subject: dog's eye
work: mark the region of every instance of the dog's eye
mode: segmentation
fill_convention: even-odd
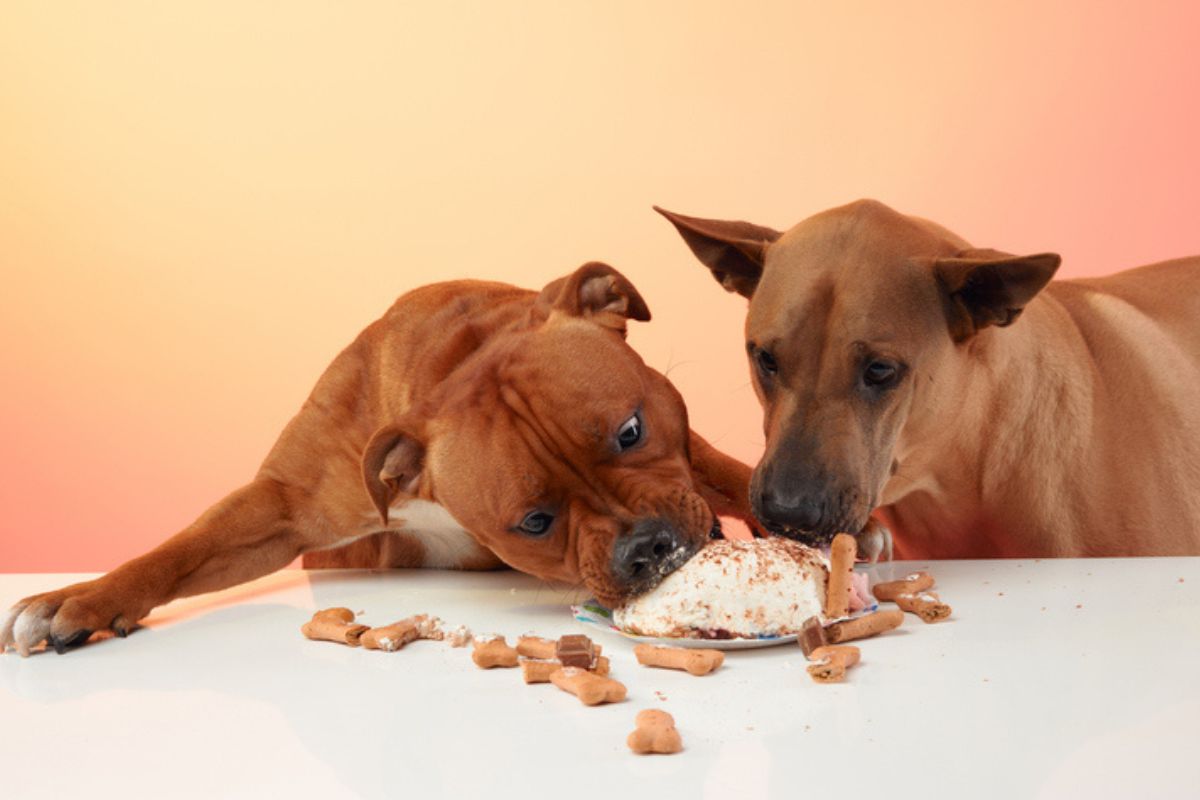
[[[752,346],[752,354],[757,368],[761,374],[768,377],[776,375],[778,371],[778,365],[775,358],[772,353],[765,349]]]
[[[864,369],[862,377],[863,382],[867,387],[882,388],[895,384],[900,374],[900,366],[892,362],[881,360],[876,360],[868,363]]]
[[[555,518],[552,514],[541,511],[534,511],[527,514],[518,526],[520,532],[532,537],[540,537],[546,535],[550,530]]]
[[[636,413],[623,423],[619,429],[617,435],[617,440],[618,446],[621,451],[627,450],[639,443],[643,435],[643,427],[640,413]]]

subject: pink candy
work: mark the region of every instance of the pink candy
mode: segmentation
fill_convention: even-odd
[[[854,571],[851,577],[851,589],[849,601],[849,608],[851,612],[857,612],[867,607],[872,603],[869,588],[869,578],[864,572]]]

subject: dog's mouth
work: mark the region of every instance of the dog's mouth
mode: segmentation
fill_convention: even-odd
[[[804,530],[777,523],[769,523],[759,520],[760,524],[772,535],[792,540],[813,548],[819,548],[829,545],[834,537],[839,533],[846,532],[850,533],[857,539],[866,528],[867,522],[865,522],[855,530],[849,530],[845,527],[815,530]]]
[[[636,582],[627,586],[624,601],[628,602],[655,589],[667,577],[681,567],[700,550],[699,544],[681,544],[666,554],[646,569]]]
[[[764,524],[771,535],[795,541],[810,547],[817,548],[830,543],[835,533],[805,531],[778,524]]]
[[[713,517],[713,523],[707,537],[711,540],[721,539],[724,538],[723,532],[719,518],[715,514]]]
[[[630,601],[655,589],[663,580],[681,567],[702,549],[703,541],[697,542],[690,539],[687,543],[682,543],[665,553],[652,564],[647,565],[635,581],[625,587],[624,603]],[[719,519],[714,515],[712,524],[707,536],[707,540],[722,539],[723,533]]]

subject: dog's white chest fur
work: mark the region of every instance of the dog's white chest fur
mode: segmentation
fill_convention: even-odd
[[[487,552],[440,504],[420,499],[411,499],[389,508],[389,523],[388,530],[409,535],[419,540],[425,549],[424,568],[457,568],[486,556]]]

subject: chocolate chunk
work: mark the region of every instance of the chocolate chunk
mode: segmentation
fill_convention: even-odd
[[[582,635],[569,635],[560,637],[556,646],[556,658],[565,667],[575,667],[586,670],[592,669],[595,658],[594,646],[589,637]]]
[[[815,616],[807,619],[803,624],[798,639],[800,646],[807,658],[816,648],[829,644],[826,633],[819,619]]]

